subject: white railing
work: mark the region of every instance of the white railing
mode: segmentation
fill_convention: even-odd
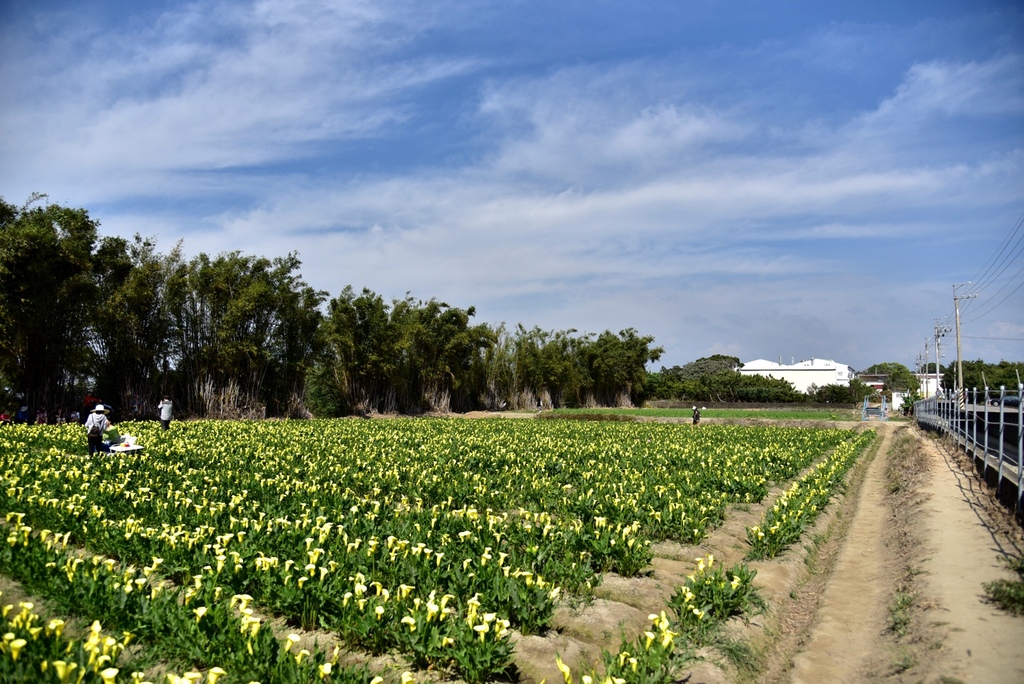
[[[964,452],[974,460],[975,465],[988,482],[994,486],[999,499],[1009,504],[1009,494],[1013,494],[1013,510],[1019,518],[1024,511],[1024,468],[1020,467],[1024,435],[1024,408],[1019,402],[1020,390],[1015,394],[1008,394],[1002,389],[996,391],[972,389],[963,393],[959,402],[954,395],[944,397],[938,396],[916,402],[914,410],[917,423],[925,428],[947,433]],[[1018,397],[1016,403],[1012,403],[1012,397]]]

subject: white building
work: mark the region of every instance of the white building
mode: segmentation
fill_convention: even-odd
[[[930,374],[915,373],[918,379],[920,384],[919,394],[921,398],[930,398],[937,394],[941,379],[935,377],[934,373]]]
[[[745,363],[737,370],[743,375],[759,375],[789,381],[795,387],[796,391],[806,393],[811,386],[839,385],[848,386],[854,377],[854,369],[848,365],[825,359],[813,358],[787,365],[763,359],[758,359]]]

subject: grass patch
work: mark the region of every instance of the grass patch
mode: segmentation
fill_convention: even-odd
[[[896,673],[901,673],[914,667],[917,663],[915,656],[909,651],[905,649],[901,649],[892,663]]]
[[[897,588],[889,608],[889,630],[900,636],[904,636],[907,632],[910,625],[912,616],[911,613],[916,598],[914,593],[901,585]]]
[[[542,420],[567,420],[590,421],[634,422],[638,419],[638,416],[609,412],[560,409],[541,413],[535,417]]]
[[[920,473],[925,472],[926,465],[923,453],[916,446],[916,438],[911,434],[905,434],[901,433],[890,450],[886,471],[887,488],[891,495],[905,494],[913,490],[917,485],[920,477]]]
[[[762,659],[747,643],[740,640],[720,636],[710,645],[720,654],[743,676],[748,677],[757,673],[762,666]]]
[[[1001,608],[1015,615],[1024,615],[1024,556],[1019,556],[1015,558],[1003,559],[1006,563],[1018,576],[1018,580],[1009,580],[1001,579],[984,585],[985,592],[990,600]]]

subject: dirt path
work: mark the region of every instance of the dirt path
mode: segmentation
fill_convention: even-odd
[[[862,485],[854,516],[843,547],[838,556],[835,570],[820,601],[816,624],[810,636],[805,650],[794,658],[791,680],[794,684],[817,684],[821,682],[855,682],[868,663],[874,660],[878,651],[878,636],[885,628],[885,615],[879,608],[885,605],[892,568],[888,562],[884,542],[887,522],[885,456],[892,448],[894,429],[892,424],[882,424],[879,433],[881,440]]]
[[[964,683],[971,682],[1019,684],[1024,681],[1024,618],[1013,617],[984,601],[983,584],[999,578],[1014,579],[999,559],[1021,552],[1019,529],[1007,524],[1005,514],[991,503],[991,497],[971,472],[965,472],[949,450],[915,429],[919,481],[906,507],[895,507],[888,470],[896,425],[883,424],[878,427],[883,440],[867,472],[843,546],[818,605],[817,617],[800,652],[794,658],[788,681],[798,684],[871,681]]]
[[[1000,561],[1007,553],[1018,554],[1022,552],[1020,541],[1001,532],[990,508],[990,496],[972,472],[964,472],[948,451],[932,446],[929,451],[932,461],[932,481],[923,489],[928,499],[923,505],[921,529],[927,554],[921,562],[924,580],[924,591],[936,601],[937,606],[931,618],[946,627],[948,635],[935,654],[933,672],[965,682],[1021,684],[1024,680],[1024,618],[1011,616],[984,601],[982,584],[1001,578],[1013,578]]]

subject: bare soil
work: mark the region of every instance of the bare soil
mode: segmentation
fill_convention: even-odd
[[[1022,553],[1022,532],[966,463],[960,463],[948,445],[910,426],[879,425],[882,442],[864,477],[848,529],[819,600],[814,622],[793,658],[790,672],[776,681],[807,682],[889,680],[895,682],[1024,682],[1024,619],[1006,614],[986,601],[982,585],[999,578],[1014,579],[1001,560]],[[898,430],[901,437],[914,437],[902,465],[892,451]]]

